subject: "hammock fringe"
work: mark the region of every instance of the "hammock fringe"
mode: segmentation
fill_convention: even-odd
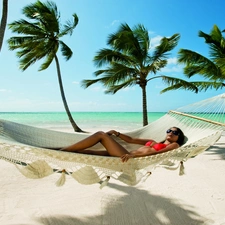
[[[53,174],[53,170],[45,161],[41,160],[38,160],[30,164],[26,165],[28,166],[19,167],[16,163],[15,165],[16,167],[22,174],[28,178],[35,179],[43,178],[52,174]]]
[[[180,162],[180,166],[179,175],[181,176],[185,174],[185,170],[183,161]]]
[[[62,170],[61,175],[57,182],[56,181],[56,186],[59,187],[63,186],[65,184],[66,180],[66,171],[64,170]]]
[[[105,180],[100,182],[101,186],[100,184],[100,189],[101,189],[106,186],[107,186],[110,179],[110,176],[107,176]]]

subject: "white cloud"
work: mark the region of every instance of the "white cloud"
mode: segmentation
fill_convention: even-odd
[[[126,92],[130,91],[134,91],[135,89],[134,85],[133,87],[128,87],[121,89],[121,91],[125,91]]]
[[[11,92],[11,90],[4,89],[0,89],[0,92]]]
[[[182,72],[182,66],[181,65],[178,65],[174,66],[168,66],[164,68],[161,69],[161,72]]]
[[[177,58],[175,56],[174,58],[170,58],[166,61],[168,61],[168,64],[177,64]]]
[[[119,20],[114,20],[111,24],[111,26],[113,26],[118,23],[119,23]]]
[[[77,85],[78,84],[80,83],[76,81],[73,81],[72,83]]]
[[[110,25],[106,26],[106,28],[108,28],[112,27],[120,22],[119,20],[115,20],[113,21],[112,21]]]
[[[159,35],[156,36],[150,39],[152,40],[150,40],[151,43],[150,46],[151,44],[150,48],[154,48],[159,45],[160,41],[163,37]]]
[[[148,31],[149,35],[152,36],[150,35],[155,34],[155,32],[153,31]]]

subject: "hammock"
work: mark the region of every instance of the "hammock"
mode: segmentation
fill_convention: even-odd
[[[225,94],[224,94],[193,104],[180,108],[175,111],[170,111],[159,119],[146,126],[136,130],[125,133],[130,136],[142,138],[151,138],[161,142],[165,137],[165,131],[170,127],[175,126],[182,129],[186,137],[186,143],[178,149],[155,155],[130,159],[127,163],[122,163],[119,157],[110,157],[58,151],[53,149],[59,148],[70,145],[90,135],[86,133],[67,133],[39,128],[4,120],[0,120],[0,159],[13,163],[20,172],[25,176],[33,179],[42,178],[55,173],[60,173],[59,179],[56,183],[57,186],[61,186],[65,183],[66,175],[70,175],[78,182],[85,185],[89,184],[100,183],[102,187],[107,184],[110,178],[116,179],[128,185],[135,185],[144,180],[150,175],[152,170],[159,166],[163,166],[169,169],[177,169],[180,165],[180,175],[183,174],[183,164],[186,160],[199,154],[207,149],[219,139],[225,127],[224,115]],[[114,136],[117,141],[130,151],[140,147],[140,145],[129,144]],[[100,143],[90,148],[94,150],[103,150],[104,148]]]

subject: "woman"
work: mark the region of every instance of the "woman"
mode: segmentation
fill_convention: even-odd
[[[184,141],[184,134],[180,129],[176,127],[172,127],[166,131],[167,134],[165,140],[162,142],[158,143],[154,140],[148,139],[133,138],[127,135],[121,133],[114,130],[111,130],[105,133],[105,132],[100,131],[70,146],[60,149],[63,151],[78,152],[78,153],[98,155],[107,156],[115,156],[121,158],[122,162],[127,162],[130,158],[141,157],[151,155],[168,151],[175,149],[182,145]],[[144,145],[138,149],[130,152],[126,149],[114,139],[110,135],[114,135],[129,143]],[[86,149],[93,146],[99,142],[105,147],[106,151],[102,151],[88,150]]]

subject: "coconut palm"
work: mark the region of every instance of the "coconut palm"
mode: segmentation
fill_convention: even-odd
[[[4,39],[4,35],[6,27],[7,22],[8,10],[8,0],[3,0],[2,5],[2,16],[0,26],[0,50],[1,52],[2,44]]]
[[[114,34],[109,35],[107,42],[110,48],[100,50],[94,58],[94,62],[97,67],[107,66],[107,68],[101,70],[97,70],[94,76],[102,76],[92,80],[82,80],[82,86],[86,88],[95,83],[100,82],[106,87],[106,93],[114,94],[118,91],[129,86],[139,85],[142,90],[143,125],[148,125],[147,108],[147,102],[146,89],[148,82],[159,77],[167,84],[172,84],[174,85],[179,82],[191,89],[197,90],[195,86],[188,84],[188,82],[175,78],[162,75],[157,75],[158,72],[167,65],[167,60],[170,51],[174,49],[178,43],[180,36],[178,33],[170,37],[165,37],[161,39],[160,44],[153,49],[150,48],[150,39],[148,31],[143,25],[139,24],[132,29],[126,24],[121,24],[117,32]]]
[[[70,112],[66,99],[63,86],[59,61],[57,55],[58,50],[60,49],[62,54],[66,60],[70,59],[72,55],[72,50],[60,39],[64,36],[68,34],[72,35],[73,29],[77,26],[78,22],[78,16],[75,14],[73,14],[73,21],[68,21],[63,25],[60,24],[60,14],[55,3],[50,1],[43,3],[40,1],[36,1],[35,3],[25,6],[22,10],[23,13],[29,20],[20,19],[9,24],[9,28],[14,32],[21,35],[12,37],[8,41],[10,51],[11,50],[17,50],[17,56],[19,57],[20,69],[23,71],[36,62],[44,58],[44,61],[41,65],[39,71],[47,69],[54,59],[55,60],[59,84],[62,98],[64,105],[66,111],[70,121],[75,131],[80,132],[82,131],[77,125],[74,121]]]
[[[185,64],[184,70],[184,74],[189,78],[197,74],[201,76],[207,80],[203,81],[190,82],[197,86],[199,90],[205,90],[205,91],[209,88],[219,89],[225,87],[225,39],[223,35],[221,30],[215,25],[214,25],[209,35],[201,31],[200,30],[198,36],[205,39],[205,43],[209,45],[209,58],[206,57],[197,52],[191,50],[185,49],[180,49],[178,56],[178,62],[184,64]]]

